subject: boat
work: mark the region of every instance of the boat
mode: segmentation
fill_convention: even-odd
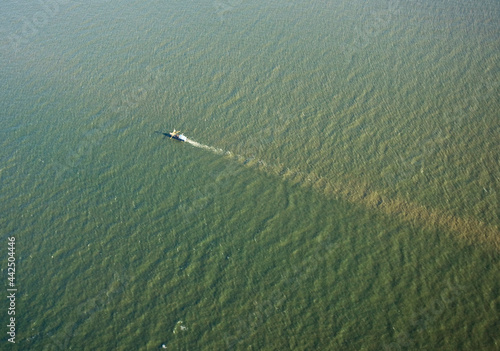
[[[173,139],[184,142],[187,141],[187,137],[181,133],[181,132],[174,129],[173,132],[167,133],[167,137],[168,136],[172,139]]]

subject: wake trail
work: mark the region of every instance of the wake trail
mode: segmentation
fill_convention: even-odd
[[[261,169],[269,173],[277,175],[295,183],[310,183],[312,187],[328,196],[340,197],[352,203],[360,203],[369,208],[376,208],[389,215],[395,215],[407,222],[412,223],[416,222],[423,226],[432,225],[449,230],[472,244],[477,242],[485,244],[500,252],[500,234],[498,227],[489,225],[474,219],[461,218],[439,210],[430,210],[416,203],[408,202],[403,199],[386,197],[382,192],[367,188],[353,180],[332,180],[317,174],[290,169],[280,164],[268,164],[264,161],[253,157],[247,158],[222,149],[199,143],[187,138],[186,142],[196,147],[210,151],[218,155],[229,156],[242,164]]]
[[[217,148],[199,143],[191,139],[187,139],[186,142],[196,147],[208,150],[216,154],[223,155],[231,155],[232,153],[228,151],[225,151],[219,148]]]

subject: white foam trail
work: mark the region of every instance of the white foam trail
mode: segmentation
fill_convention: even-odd
[[[217,154],[225,154],[229,155],[232,153],[228,151],[225,151],[221,149],[206,145],[202,144],[190,139],[188,139],[185,141],[196,147],[206,149],[213,152]]]
[[[379,208],[386,214],[395,215],[412,224],[419,223],[424,227],[430,222],[435,226],[445,228],[457,233],[460,238],[464,238],[472,243],[478,242],[490,245],[500,251],[500,243],[497,238],[499,233],[497,227],[490,226],[483,223],[452,216],[438,210],[427,209],[415,203],[407,202],[396,197],[375,205],[373,199],[376,197],[380,198],[380,193],[375,190],[368,190],[367,186],[353,181],[334,181],[314,173],[303,172],[287,168],[280,164],[268,164],[264,161],[253,157],[245,158],[237,154],[235,155],[228,151],[202,144],[190,139],[185,141],[196,147],[208,150],[219,155],[230,155],[233,159],[242,164],[261,169],[284,178],[295,184],[309,182],[313,188],[336,199],[342,198],[354,204],[363,204],[369,208]]]

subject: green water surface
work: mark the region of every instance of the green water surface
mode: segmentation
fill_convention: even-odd
[[[7,293],[7,237],[16,237],[16,345],[7,342],[8,300],[3,298],[1,349],[36,350],[211,350],[493,350],[499,349],[500,306],[499,213],[500,6],[498,2],[362,1],[194,1],[56,1],[48,2],[6,1],[1,7],[0,101],[1,267]],[[164,138],[161,133],[179,128],[203,147]]]

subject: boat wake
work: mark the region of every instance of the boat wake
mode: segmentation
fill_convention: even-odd
[[[216,154],[223,155],[231,155],[231,152],[222,150],[222,149],[202,144],[197,142],[193,140],[188,138],[185,142],[189,143],[194,146],[200,148],[208,150]]]
[[[352,203],[362,204],[369,208],[377,209],[389,215],[395,215],[410,223],[418,223],[426,227],[430,222],[434,226],[449,230],[472,244],[477,242],[489,245],[500,251],[500,244],[498,228],[472,219],[464,219],[439,210],[429,210],[416,203],[408,202],[402,199],[396,198],[383,197],[382,191],[376,191],[360,184],[354,180],[333,180],[312,172],[305,172],[291,169],[279,163],[275,164],[269,164],[264,161],[254,157],[247,158],[222,149],[202,144],[187,138],[185,141],[195,147],[207,150],[219,155],[227,156],[245,166],[260,169],[270,174],[276,175],[293,183],[310,184],[312,188],[326,195],[344,199]]]

